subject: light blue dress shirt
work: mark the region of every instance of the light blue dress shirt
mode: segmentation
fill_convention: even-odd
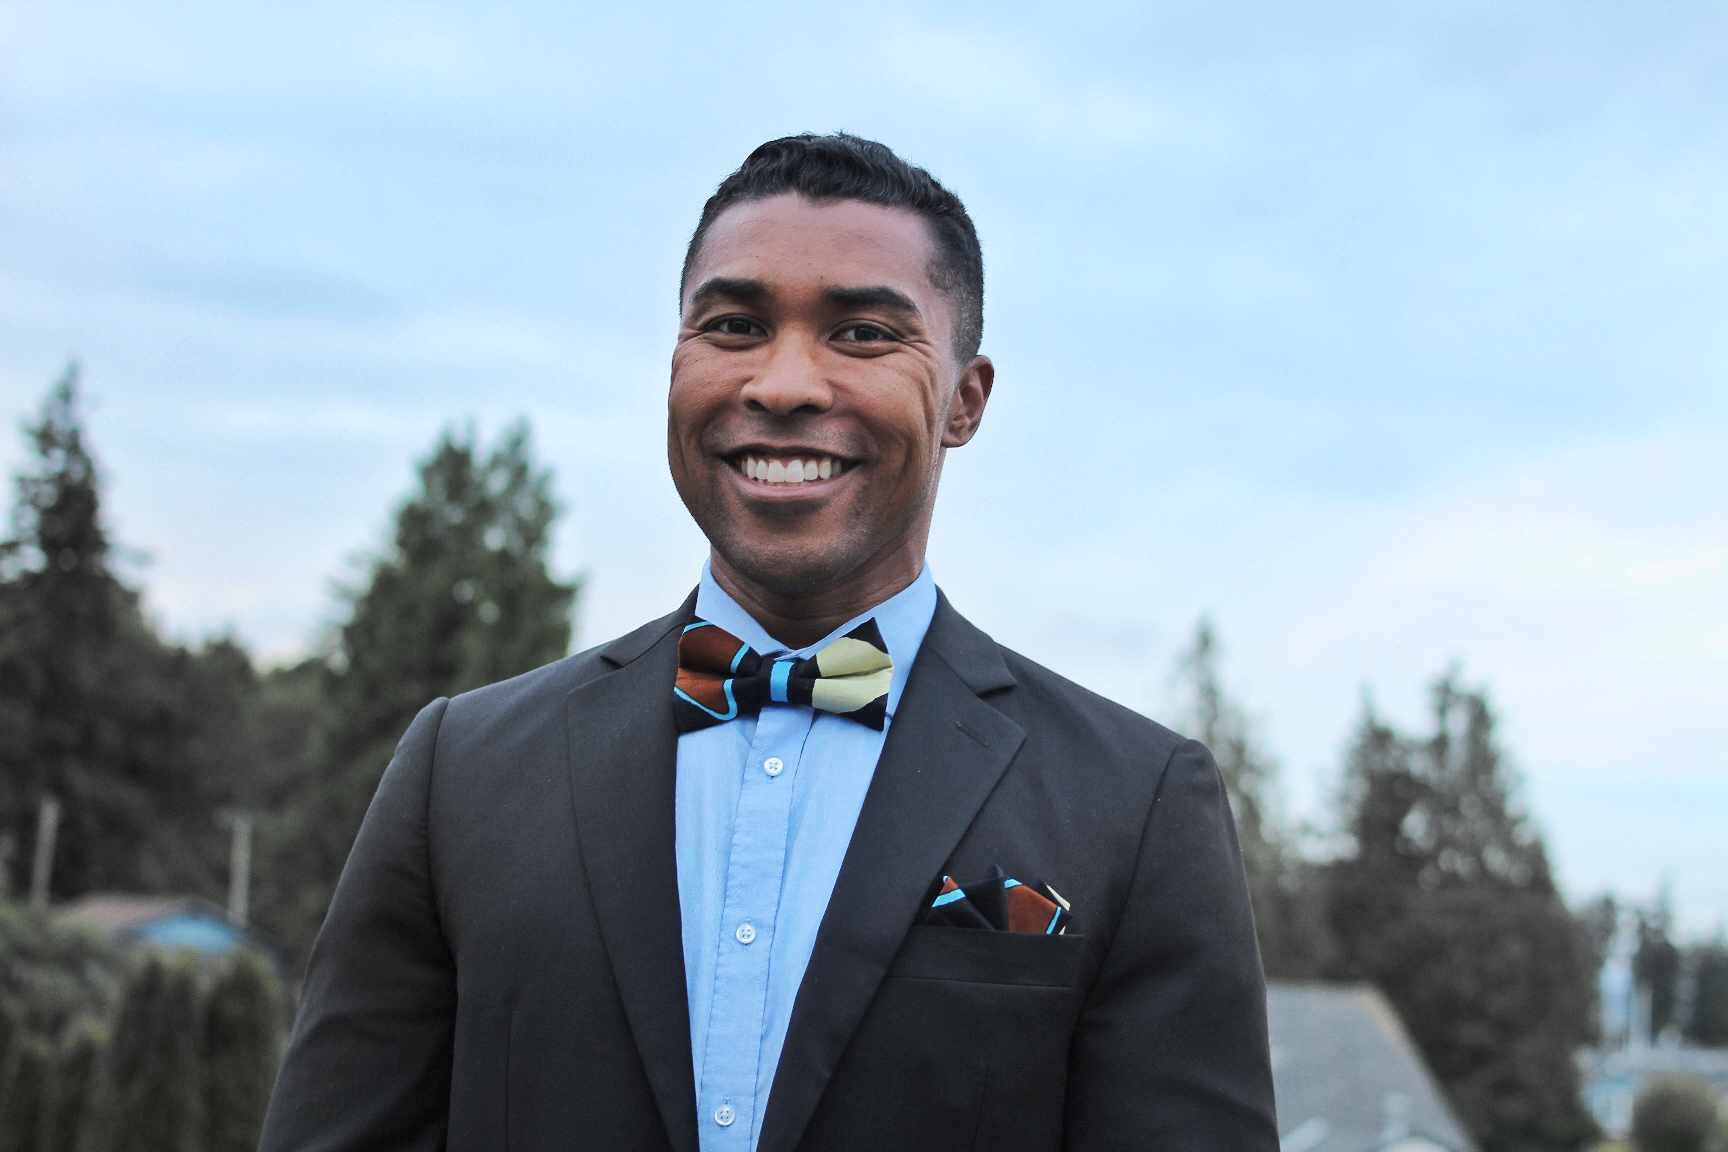
[[[819,642],[793,651],[769,635],[714,579],[704,562],[695,615],[726,630],[763,655],[804,657],[873,616],[895,664],[887,702],[888,724],[881,733],[848,719],[796,705],[766,704],[758,717],[745,716],[678,737],[676,772],[676,857],[701,1151],[749,1152],[755,1148],[796,995],[894,713],[937,603],[936,589],[927,563],[913,583],[873,609],[842,624]]]

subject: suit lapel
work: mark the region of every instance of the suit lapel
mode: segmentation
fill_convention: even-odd
[[[939,593],[937,609],[894,718],[831,897],[794,1008],[770,1096],[758,1147],[759,1152],[791,1152],[800,1140],[843,1053],[918,912],[922,898],[1024,740],[1022,728],[979,696],[1011,686],[1014,682],[994,642],[963,619]]]
[[[678,627],[694,606],[694,592],[679,610],[608,645],[600,655],[619,668],[573,690],[567,698],[566,717],[580,850],[600,928],[623,1004],[672,1146],[679,1152],[696,1152],[698,1144],[675,847],[676,734],[672,710]]]

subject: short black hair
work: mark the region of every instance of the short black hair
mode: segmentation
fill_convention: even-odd
[[[933,236],[935,255],[929,271],[932,283],[955,303],[954,347],[962,366],[976,356],[982,339],[983,273],[981,250],[974,225],[961,200],[922,168],[911,165],[882,143],[843,133],[821,135],[803,134],[770,140],[754,149],[737,170],[726,177],[706,203],[687,248],[680,277],[680,298],[701,242],[712,222],[730,205],[792,192],[813,200],[853,200],[914,211],[925,220]]]

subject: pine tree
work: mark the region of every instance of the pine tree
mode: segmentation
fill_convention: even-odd
[[[235,646],[218,644],[198,653],[160,641],[142,614],[136,593],[115,574],[102,511],[100,472],[84,434],[78,373],[74,367],[51,389],[38,419],[26,427],[30,461],[16,477],[11,536],[0,543],[0,828],[17,844],[3,888],[20,889],[35,833],[35,811],[44,795],[58,798],[62,815],[52,874],[52,895],[62,899],[100,888],[220,892],[220,838],[210,819],[228,790],[237,751],[217,726],[234,712],[224,701],[239,691],[233,665],[245,657]]]
[[[32,1036],[12,1045],[4,1067],[0,1067],[0,1152],[37,1152],[46,1142],[46,1131],[54,1114],[57,1092],[54,1048],[47,1040]]]
[[[1377,983],[1391,1000],[1483,1152],[1572,1152],[1594,1129],[1582,1106],[1573,1052],[1590,1038],[1593,981],[1589,928],[1575,921],[1558,898],[1542,843],[1515,804],[1515,779],[1496,738],[1494,714],[1485,693],[1466,690],[1449,674],[1434,685],[1433,735],[1419,740],[1402,736],[1367,708],[1346,767],[1341,826],[1348,832],[1352,851],[1329,870],[1329,907],[1339,949],[1334,975]]]
[[[84,439],[75,366],[51,390],[38,420],[25,428],[34,464],[16,477],[12,536],[0,544],[0,790],[0,826],[20,831],[20,841],[34,840],[33,814],[45,793],[62,799],[63,820],[53,879],[56,894],[74,894],[107,879],[115,862],[132,854],[149,805],[137,782],[110,772],[123,748],[112,705],[118,652],[136,611],[134,599],[109,570],[109,541],[101,519],[98,473]],[[12,862],[22,869],[27,851]],[[19,874],[12,885],[15,891],[26,878]]]
[[[137,1008],[129,1019],[124,1015],[116,1037],[116,1056],[114,1075],[117,1108],[111,1118],[112,1152],[202,1152],[205,1141],[201,1001],[197,973],[188,963],[151,958],[136,989],[137,999],[128,996],[127,1008]]]
[[[146,1094],[146,1075],[156,1056],[156,1048],[167,1027],[165,1020],[168,971],[162,957],[152,954],[146,957],[125,990],[103,1072],[105,1086],[103,1107],[92,1143],[103,1152],[131,1147],[128,1129],[135,1113],[151,1104]]]
[[[1688,1038],[1695,1044],[1712,1047],[1728,1047],[1728,947],[1720,942],[1695,949],[1693,959],[1695,984],[1692,1012],[1687,1031]]]
[[[50,1137],[45,1146],[63,1152],[76,1152],[82,1145],[90,1117],[99,1112],[100,1106],[95,1097],[99,1089],[98,1068],[108,1042],[108,1034],[102,1025],[92,1020],[86,1020],[69,1030],[61,1042],[57,1058],[59,1089],[50,1123]]]
[[[1638,947],[1633,960],[1634,976],[1638,986],[1648,991],[1650,998],[1650,1037],[1659,1037],[1671,1029],[1678,1029],[1684,1023],[1677,1018],[1681,971],[1681,952],[1671,938],[1670,928],[1672,921],[1671,898],[1665,885],[1653,905],[1639,910],[1637,918]]]
[[[209,1131],[208,1152],[252,1152],[256,1145],[276,1073],[281,1013],[280,994],[273,968],[265,958],[249,952],[238,955],[212,988],[208,1003],[206,1053],[208,1077],[207,1115]]]
[[[369,801],[400,735],[418,710],[434,699],[527,671],[567,654],[577,585],[556,580],[547,568],[555,512],[550,474],[533,465],[526,426],[518,425],[488,454],[482,455],[471,432],[461,437],[445,434],[421,466],[419,490],[397,512],[390,545],[374,561],[364,585],[347,593],[349,614],[329,665],[321,703],[328,721],[316,738],[317,770],[265,830],[270,870],[279,878],[293,877],[269,909],[270,926],[294,964],[303,959]]]

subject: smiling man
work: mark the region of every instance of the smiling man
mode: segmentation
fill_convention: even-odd
[[[266,1123],[264,1149],[811,1149],[1276,1149],[1262,980],[1234,829],[1218,772],[1206,750],[998,645],[948,604],[924,559],[945,454],[976,435],[995,382],[982,338],[982,261],[973,224],[955,195],[880,144],[842,135],[778,139],[756,149],[707,202],[686,255],[669,396],[668,457],[675,486],[712,547],[696,588],[676,610],[617,640],[502,684],[427,705],[405,734],[367,815],[313,953],[297,1024]]]

